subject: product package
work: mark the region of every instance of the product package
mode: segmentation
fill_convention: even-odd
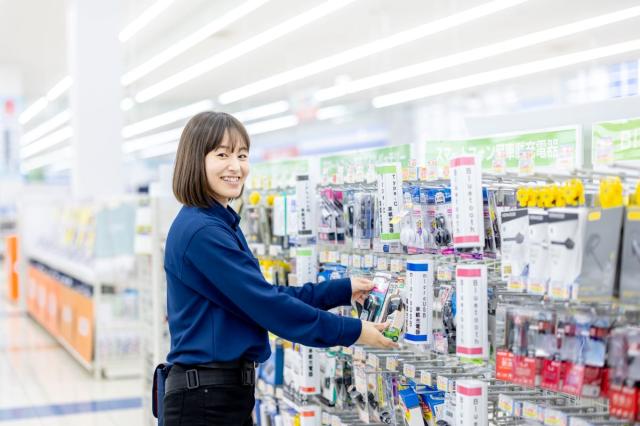
[[[620,288],[620,295],[622,303],[636,304],[640,302],[640,206],[628,206],[624,215],[624,233],[621,253]]]
[[[618,268],[618,253],[620,244],[624,211],[624,207],[614,207],[612,208],[604,208],[590,209],[587,215],[582,260],[581,271],[572,288],[572,298],[591,301],[610,301],[616,293],[615,284]]]
[[[452,246],[452,215],[451,192],[447,187],[440,189],[432,189],[426,190],[427,194],[427,221],[429,228],[430,236],[428,240],[430,244],[431,252],[436,253],[442,253]]]
[[[431,345],[433,338],[433,299],[434,295],[433,288],[434,275],[433,268],[433,263],[426,260],[408,260],[406,267],[407,303],[407,325],[405,335],[405,342],[413,344],[418,344]]]
[[[528,251],[529,255],[529,268],[527,280],[527,292],[532,294],[543,295],[547,293],[550,276],[549,265],[549,244],[548,215],[546,211],[542,209],[529,209],[528,219],[529,223],[529,230],[528,239],[529,247]]]
[[[503,278],[507,283],[507,287],[510,291],[523,292],[526,288],[529,272],[529,221],[527,209],[515,209],[517,210],[503,211],[501,214],[501,230],[502,270]]]
[[[473,360],[487,359],[489,355],[488,338],[488,323],[487,268],[484,264],[465,265],[459,264],[456,271],[456,355],[464,359]]]
[[[364,192],[358,192],[354,194],[354,219],[353,242],[355,248],[366,250],[371,249],[374,229],[375,214],[375,198],[373,194]]]
[[[551,298],[565,300],[569,299],[572,293],[572,286],[581,272],[584,240],[584,231],[587,214],[586,208],[555,208],[549,210],[548,216],[549,242],[549,263],[550,269],[549,294]]]
[[[453,244],[456,249],[468,249],[472,248],[481,249],[485,246],[485,240],[481,167],[480,161],[475,156],[460,156],[452,159],[450,163],[451,171],[451,188],[453,211]]]

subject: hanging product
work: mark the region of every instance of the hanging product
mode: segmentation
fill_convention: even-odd
[[[542,209],[530,209],[528,214],[529,226],[528,240],[529,246],[529,267],[527,283],[527,292],[533,294],[544,295],[548,292],[549,272],[549,261],[548,216],[547,212]]]
[[[400,217],[403,203],[402,196],[402,179],[401,168],[399,163],[376,166],[378,203],[379,207],[378,213],[380,220],[380,239],[383,246],[400,242],[400,231],[398,221]],[[388,247],[382,251],[389,251]]]
[[[489,417],[488,410],[488,394],[487,383],[479,380],[459,380],[456,384],[456,407],[455,426],[467,426],[471,425],[478,426],[487,426]]]
[[[550,272],[549,291],[550,298],[565,300],[570,298],[572,285],[580,273],[582,262],[584,227],[587,211],[583,208],[551,208],[548,215]]]
[[[433,283],[434,279],[433,268],[433,264],[426,260],[409,260],[406,266],[407,304],[407,313],[406,311],[407,322],[406,331],[404,336],[406,343],[430,345],[433,337]]]
[[[309,282],[316,282],[318,274],[317,261],[317,251],[315,246],[306,246],[296,248],[296,277],[298,285],[302,285]]]
[[[488,326],[487,271],[486,265],[481,264],[475,265],[459,265],[456,270],[456,354],[463,359],[480,360],[487,359],[489,354],[488,345]]]
[[[451,159],[451,188],[453,212],[453,244],[456,249],[469,248],[483,249],[485,242],[481,165],[477,158],[473,156],[462,156]]]
[[[310,178],[310,175],[306,174],[296,175],[296,199],[297,221],[298,237],[311,238],[315,236],[315,231],[314,227],[315,223],[315,201],[314,203],[315,186]]]
[[[518,209],[514,210],[501,212],[501,232],[502,268],[503,280],[506,280],[508,290],[513,291],[522,292],[525,290],[529,272],[529,244],[528,240],[529,234],[529,222],[527,209]]]

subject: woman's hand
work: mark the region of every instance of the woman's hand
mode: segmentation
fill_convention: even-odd
[[[398,344],[383,335],[382,332],[390,325],[387,323],[374,323],[367,321],[362,321],[362,330],[359,338],[355,343],[378,348],[399,348]]]
[[[370,280],[360,277],[352,277],[351,280],[352,297],[352,301],[359,302],[357,303],[363,304],[372,289],[374,288],[375,284]]]

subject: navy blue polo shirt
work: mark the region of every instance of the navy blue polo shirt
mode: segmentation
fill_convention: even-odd
[[[240,218],[233,210],[215,202],[209,209],[183,206],[170,228],[165,249],[165,268],[167,279],[167,305],[171,344],[167,360],[172,363],[197,364],[245,359],[260,362],[267,360],[270,354],[267,330],[290,341],[313,347],[350,346],[357,340],[361,332],[361,320],[337,316],[324,310],[350,304],[351,284],[349,279],[334,280],[319,284],[306,284],[300,287],[286,287],[274,286],[266,281],[261,273],[257,259],[253,256],[239,227]]]

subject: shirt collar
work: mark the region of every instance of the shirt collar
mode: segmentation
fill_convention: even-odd
[[[240,222],[240,216],[229,206],[225,208],[217,201],[213,199],[211,206],[203,210],[214,216],[218,217],[222,219],[230,226],[235,230]]]

